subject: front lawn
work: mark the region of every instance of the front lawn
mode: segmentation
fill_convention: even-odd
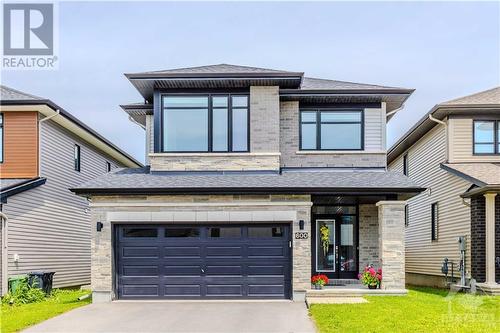
[[[399,297],[395,296],[366,296],[369,303],[353,304],[313,304],[310,309],[310,313],[315,321],[320,333],[333,332],[441,332],[500,332],[500,296],[493,297],[489,296],[477,296],[466,294],[449,294],[447,290],[443,290],[428,288],[412,287],[409,292],[408,296]]]
[[[91,292],[87,290],[57,290],[53,296],[43,301],[35,303],[11,306],[6,304],[1,305],[0,325],[2,333],[15,332],[35,324],[73,309],[91,303],[91,298],[80,301],[77,298]]]

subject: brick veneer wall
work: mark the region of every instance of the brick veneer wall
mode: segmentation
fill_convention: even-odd
[[[471,198],[471,270],[472,278],[476,279],[477,282],[485,282],[485,275],[486,267],[485,258],[486,254],[485,245],[485,199],[483,195]],[[500,196],[497,195],[495,202],[495,231],[496,235],[495,246],[496,246],[495,253],[496,258],[500,256]],[[496,266],[496,281],[500,282],[500,268]]]

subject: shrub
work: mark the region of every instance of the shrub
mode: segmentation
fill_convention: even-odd
[[[15,304],[15,305],[32,303],[39,302],[45,299],[46,295],[41,289],[33,287],[33,288],[29,286],[27,277],[19,283],[19,284],[16,290],[12,293],[7,293],[2,299],[2,304]]]

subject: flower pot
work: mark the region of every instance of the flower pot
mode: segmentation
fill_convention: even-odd
[[[377,285],[368,285],[368,288],[371,289],[377,289]]]
[[[316,290],[320,290],[323,289],[323,286],[319,284],[318,284],[314,285],[314,286]]]

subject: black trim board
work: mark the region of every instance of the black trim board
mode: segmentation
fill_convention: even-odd
[[[7,198],[13,195],[32,189],[42,185],[45,184],[47,179],[43,177],[40,177],[36,178],[30,179],[24,182],[13,185],[2,190],[0,194],[0,202],[3,203],[7,203]]]

